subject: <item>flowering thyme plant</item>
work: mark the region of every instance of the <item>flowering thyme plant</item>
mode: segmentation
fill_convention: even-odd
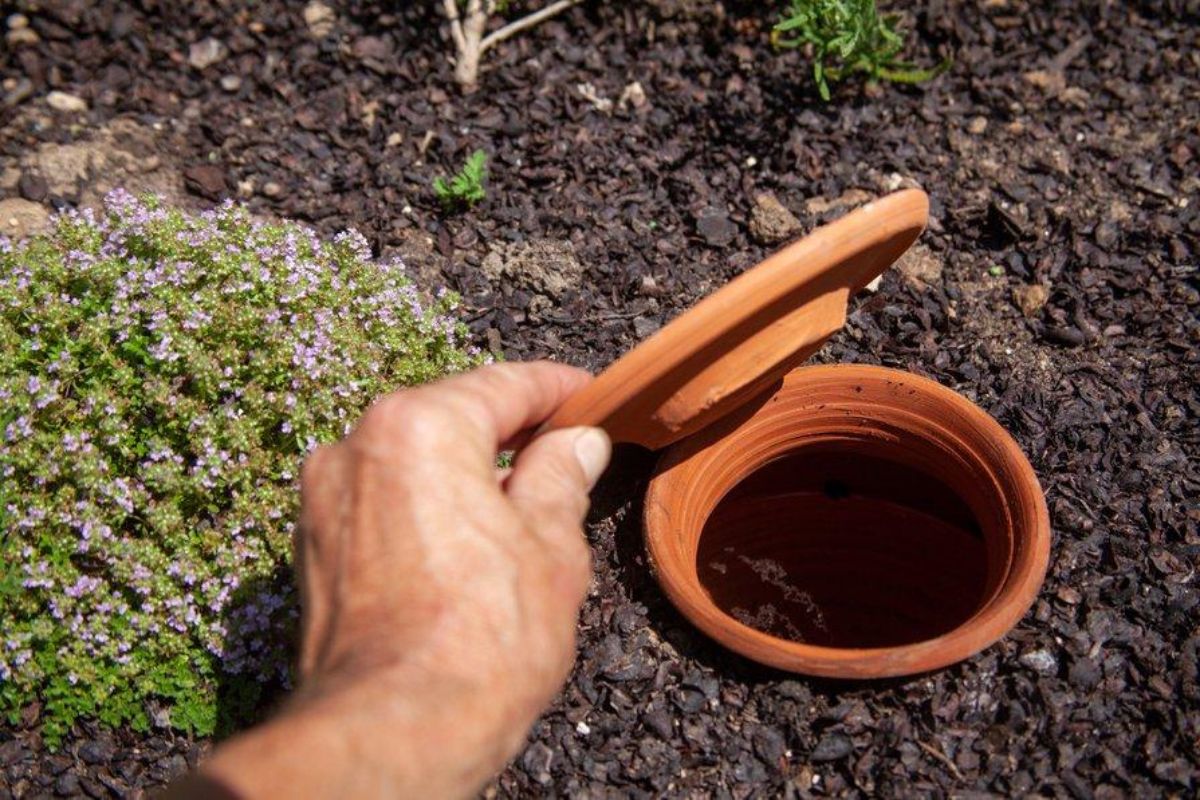
[[[375,262],[363,237],[349,231],[326,243],[296,224],[263,224],[231,204],[193,218],[116,190],[106,198],[104,212],[62,215],[49,236],[15,244],[0,236],[0,684],[0,710],[15,721],[24,706],[40,699],[43,733],[52,744],[81,716],[142,729],[153,723],[205,735],[253,710],[264,686],[286,685],[296,608],[287,569],[302,457],[314,447],[342,436],[372,399],[398,386],[419,383],[481,362],[479,352],[462,344],[466,330],[449,316],[456,300],[445,293],[424,307],[399,262]]]

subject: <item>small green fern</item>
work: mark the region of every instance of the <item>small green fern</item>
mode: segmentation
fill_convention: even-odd
[[[922,68],[897,58],[904,44],[898,26],[899,14],[879,14],[875,0],[791,0],[790,7],[772,31],[772,42],[776,47],[792,48],[810,45],[812,49],[814,79],[821,97],[828,102],[830,98],[829,81],[837,81],[854,72],[865,72],[871,80],[884,80],[906,83],[917,83],[931,79],[947,69],[951,63],[949,58],[931,68]]]
[[[448,180],[442,177],[435,178],[433,185],[434,192],[438,199],[447,210],[473,206],[487,197],[483,183],[487,176],[487,154],[482,150],[476,150],[466,160],[461,170]]]

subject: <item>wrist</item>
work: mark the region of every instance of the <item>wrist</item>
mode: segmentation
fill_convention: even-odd
[[[521,726],[506,726],[500,706],[462,700],[471,692],[448,694],[410,686],[403,678],[376,677],[339,685],[319,684],[298,693],[276,718],[223,744],[202,767],[199,777],[210,793],[215,786],[242,800],[287,796],[291,798],[349,796],[366,798],[406,796],[471,797],[504,763],[526,732]]]

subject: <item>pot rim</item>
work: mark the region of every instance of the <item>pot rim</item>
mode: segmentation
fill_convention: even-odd
[[[652,570],[666,595],[689,621],[723,646],[761,663],[802,674],[840,678],[876,678],[916,674],[944,667],[972,656],[998,640],[1019,622],[1035,601],[1049,564],[1050,522],[1044,495],[1031,464],[1008,432],[979,406],[938,382],[903,370],[860,364],[802,366],[787,375],[782,391],[823,380],[828,384],[853,384],[857,379],[902,379],[905,386],[944,406],[949,404],[969,429],[997,446],[984,460],[1008,471],[1015,477],[1010,488],[998,487],[1012,512],[1008,526],[1011,533],[1014,518],[1026,534],[1019,545],[1012,545],[1008,568],[996,591],[988,593],[979,609],[955,628],[935,638],[902,645],[871,648],[844,648],[809,644],[773,636],[743,624],[719,608],[703,589],[694,591],[699,579],[694,560],[684,568],[670,566],[680,561],[669,552],[675,522],[665,499],[687,488],[687,478],[735,445],[740,431],[772,414],[770,402],[734,426],[717,424],[668,449],[660,460],[645,496],[644,536]],[[915,406],[905,412],[934,419],[932,427],[946,440],[958,438],[929,414],[921,414]],[[721,498],[748,476],[747,472],[721,489]],[[720,501],[719,496],[705,514],[705,520]],[[751,473],[773,459],[767,459],[749,469]]]

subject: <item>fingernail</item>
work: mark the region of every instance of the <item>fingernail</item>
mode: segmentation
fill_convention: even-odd
[[[611,443],[606,433],[600,428],[589,427],[584,429],[574,440],[574,449],[576,457],[587,479],[589,487],[594,486],[608,464],[611,453]]]

